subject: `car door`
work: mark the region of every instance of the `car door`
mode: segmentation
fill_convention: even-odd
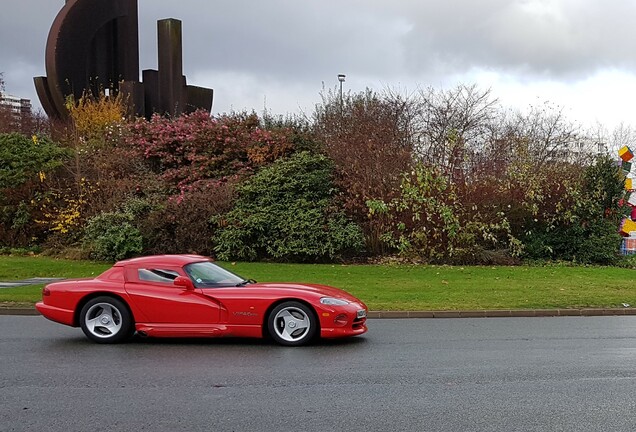
[[[126,267],[126,281],[125,288],[131,299],[148,319],[150,323],[156,323],[199,326],[203,324],[215,324],[219,322],[219,305],[210,298],[202,294],[200,289],[191,290],[181,287],[175,286],[173,281],[178,276],[187,276],[180,267],[160,265],[148,265],[137,267]]]
[[[276,299],[280,298],[280,294],[270,294],[259,288],[253,288],[249,286],[242,286],[239,287],[202,288],[202,293],[214,301],[221,305],[221,322],[233,325],[256,326],[260,327],[266,318],[265,313],[267,309]]]

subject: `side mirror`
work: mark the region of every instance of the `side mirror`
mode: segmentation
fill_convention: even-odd
[[[174,285],[177,286],[185,288],[187,290],[194,290],[194,285],[192,281],[187,277],[181,276],[179,276],[174,279]]]

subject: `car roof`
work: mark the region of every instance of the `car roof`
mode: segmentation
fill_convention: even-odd
[[[211,258],[199,255],[155,255],[151,256],[147,256],[135,258],[119,261],[114,264],[115,267],[147,265],[172,265],[183,266],[194,262],[211,261]]]

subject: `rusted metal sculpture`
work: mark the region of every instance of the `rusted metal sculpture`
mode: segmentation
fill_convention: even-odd
[[[129,102],[131,111],[137,115],[149,117],[154,113],[174,115],[199,109],[211,110],[214,90],[200,87],[188,86],[182,71],[182,29],[180,20],[169,19],[158,21],[158,70],[143,70],[143,82],[139,82],[139,58],[138,5],[137,0],[66,0],[66,4],[55,19],[48,37],[45,60],[47,77],[34,77],[36,89],[43,108],[50,118],[65,118],[68,114],[65,104],[67,96],[73,95],[77,101],[86,90],[96,94],[104,89],[123,93]]]

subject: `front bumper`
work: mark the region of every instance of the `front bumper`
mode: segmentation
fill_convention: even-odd
[[[321,328],[321,337],[326,339],[331,338],[350,337],[360,335],[366,333],[368,329],[366,323],[362,323],[356,328],[344,328],[346,327],[338,328]]]
[[[321,338],[333,338],[354,336],[363,334],[367,332],[366,320],[367,310],[363,304],[355,303],[351,303],[345,306],[324,307],[319,313],[320,321],[320,334]]]

